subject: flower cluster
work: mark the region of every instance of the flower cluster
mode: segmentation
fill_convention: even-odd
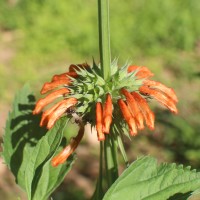
[[[119,125],[124,122],[118,116],[119,114],[113,111],[120,109],[123,117],[128,126],[130,136],[135,136],[139,130],[145,129],[144,122],[152,130],[154,126],[155,117],[147,102],[148,99],[155,99],[161,104],[165,106],[172,112],[176,114],[178,112],[176,107],[177,99],[175,92],[171,89],[160,83],[149,79],[154,75],[148,68],[144,67],[132,66],[126,65],[118,70],[117,62],[113,62],[111,68],[111,77],[107,80],[102,79],[100,68],[94,63],[92,68],[87,64],[70,65],[68,72],[58,75],[53,76],[51,82],[45,83],[41,91],[41,95],[50,92],[47,96],[38,101],[32,114],[39,114],[44,108],[55,100],[61,97],[62,99],[54,105],[43,112],[40,124],[41,126],[45,126],[49,129],[52,128],[57,120],[66,113],[72,117],[75,117],[80,127],[80,129],[77,136],[71,140],[69,145],[58,155],[52,160],[53,167],[63,163],[74,151],[78,145],[84,133],[84,124],[89,122],[96,127],[98,139],[100,141],[105,140],[105,135],[111,132],[110,128],[115,124]]]
[[[148,79],[154,75],[148,68],[144,67],[132,66],[128,66],[128,73],[136,72],[135,75],[138,79],[143,80],[141,86],[138,87],[138,90],[129,91],[125,86],[118,91],[122,94],[121,95],[117,102],[123,116],[128,125],[129,129],[129,134],[134,137],[137,133],[137,130],[141,130],[144,129],[144,121],[150,130],[154,129],[155,116],[149,107],[147,101],[148,98],[152,98],[156,100],[161,104],[165,106],[172,112],[176,114],[178,113],[176,106],[177,101],[178,103],[177,97],[173,89],[169,88],[162,84],[158,82]],[[104,140],[105,138],[103,133],[109,133],[110,126],[112,122],[112,103],[111,95],[107,93],[107,96],[104,108],[102,112],[102,105],[98,102],[96,105],[96,123],[98,136],[99,140]]]

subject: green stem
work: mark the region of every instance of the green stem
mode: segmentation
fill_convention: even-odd
[[[100,157],[99,161],[100,159],[99,168],[99,191],[101,191],[102,193],[103,189],[103,142],[100,142]]]
[[[104,145],[103,142],[100,142],[100,150],[99,165],[99,176],[97,182],[95,191],[91,199],[92,200],[96,200],[103,199],[104,194],[103,189],[103,148],[104,150],[103,145]]]
[[[106,80],[110,77],[111,63],[110,43],[110,39],[109,18],[109,0],[98,0],[98,10],[99,40],[100,61],[102,74],[102,75],[105,81]],[[101,153],[102,147],[104,150],[104,158],[101,154],[100,162],[100,166],[103,162],[103,158],[104,159],[107,182],[107,186],[110,187],[117,178],[118,176],[118,165],[117,161],[116,148],[114,140],[111,135],[106,135],[106,139],[105,140],[104,145],[100,145],[101,150],[100,151]],[[103,174],[101,170],[102,170],[102,167],[101,166],[99,170],[100,184],[101,185],[103,184],[101,183]]]
[[[110,48],[110,38],[109,19],[109,0],[98,0],[98,12],[99,30],[99,43],[100,59],[102,74],[105,80],[109,78],[110,74],[111,57]]]
[[[117,154],[117,150],[113,136],[109,135],[107,135],[106,138],[104,145],[104,150],[105,164],[105,168],[107,180],[107,184],[108,188],[113,184],[118,177],[118,169]]]

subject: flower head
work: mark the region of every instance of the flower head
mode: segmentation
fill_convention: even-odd
[[[107,80],[103,79],[99,66],[94,63],[92,68],[87,64],[70,65],[69,71],[59,75],[54,75],[50,82],[45,83],[41,91],[41,94],[50,93],[46,96],[38,101],[32,114],[37,114],[43,110],[42,118],[40,124],[41,126],[45,126],[49,129],[53,127],[56,121],[61,117],[66,114],[71,116],[81,118],[81,122],[76,120],[80,127],[80,130],[78,134],[60,154],[55,157],[52,161],[53,166],[63,163],[74,151],[82,138],[84,131],[83,125],[89,122],[92,126],[96,126],[98,140],[102,141],[106,139],[105,135],[114,132],[118,133],[124,130],[125,124],[127,124],[130,136],[135,136],[138,132],[140,130],[144,129],[146,123],[147,127],[152,130],[154,129],[155,116],[148,104],[148,99],[154,99],[169,109],[173,113],[177,113],[176,103],[178,102],[176,95],[173,89],[169,88],[158,82],[149,79],[154,75],[147,67],[131,66],[128,65],[118,68],[117,63],[113,61],[111,68],[111,77]],[[61,99],[51,107],[44,110],[49,104],[54,102],[57,98]],[[69,112],[73,109],[73,113]]]

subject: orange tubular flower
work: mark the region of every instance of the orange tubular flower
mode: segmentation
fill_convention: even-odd
[[[78,76],[76,72],[65,72],[67,73],[63,73],[58,75],[54,75],[52,79],[52,82],[58,80],[64,79],[68,79],[68,76],[75,78]]]
[[[81,124],[80,129],[76,137],[71,139],[70,144],[65,147],[59,154],[52,159],[51,163],[53,167],[55,167],[59,165],[59,164],[63,164],[68,158],[76,149],[82,138],[84,133],[84,126],[82,125]]]
[[[137,131],[135,121],[130,112],[127,105],[126,104],[122,99],[119,99],[118,102],[118,104],[120,108],[124,118],[126,121],[129,127],[129,132],[131,136],[135,136],[137,133]]]
[[[146,80],[144,81],[144,85],[145,85],[149,87],[152,87],[158,89],[164,93],[168,96],[176,103],[178,102],[177,96],[176,95],[173,89],[171,88],[169,88],[159,82],[158,82],[151,80]]]
[[[48,129],[52,128],[55,123],[66,111],[69,107],[73,106],[77,103],[77,99],[75,98],[68,98],[70,99],[65,99],[60,102],[59,103],[59,104],[53,112],[52,111],[48,117],[48,121],[47,126]]]
[[[154,89],[152,89],[146,86],[141,86],[139,89],[140,92],[145,95],[149,95],[156,99],[157,101],[165,106],[172,112],[176,114],[178,113],[177,108],[176,108],[174,100],[169,96],[165,95],[162,91]]]
[[[55,121],[59,119],[61,117],[63,113],[65,113],[68,108],[76,104],[77,103],[77,99],[73,98],[68,98],[70,99],[65,99],[60,102],[59,102],[49,109],[45,111],[42,115],[42,120],[41,118],[40,126],[46,126],[46,124],[48,129],[52,128],[53,124],[54,126]]]
[[[147,126],[152,130],[154,129],[154,125],[155,117],[154,113],[151,111],[146,101],[142,96],[135,92],[133,92],[131,93],[138,104],[138,105],[140,108],[142,112],[146,122]]]
[[[48,129],[52,128],[56,121],[66,112],[68,108],[73,106],[78,103],[78,101],[75,97],[65,96],[71,92],[67,87],[67,86],[71,85],[72,81],[73,80],[69,77],[76,78],[78,77],[78,74],[74,71],[70,72],[68,72],[58,75],[53,76],[52,81],[44,84],[40,94],[44,94],[52,90],[56,89],[57,90],[53,91],[44,98],[40,99],[36,104],[34,111],[33,109],[33,114],[37,114],[41,112],[47,105],[51,103],[56,99],[60,97],[63,97],[64,99],[54,105],[50,108],[44,112],[43,111],[42,117],[40,122],[40,126],[47,126]],[[61,87],[60,89],[57,89],[58,88],[56,87]]]
[[[136,74],[136,76],[140,79],[145,78],[149,78],[153,76],[154,75],[147,67],[143,66],[139,67],[140,66],[129,66],[128,69],[128,73],[132,72],[139,69],[139,70]]]
[[[103,119],[103,132],[108,134],[110,130],[110,126],[112,122],[112,99],[110,94],[108,92],[106,99],[105,106],[104,104]]]
[[[50,103],[56,99],[56,98],[61,97],[64,95],[68,94],[69,92],[70,91],[66,88],[61,88],[61,89],[54,91],[48,95],[46,97],[39,100],[38,101],[34,110],[33,109],[33,114],[37,114],[40,113],[43,108]]]
[[[122,88],[121,90],[122,94],[126,97],[127,103],[130,109],[131,113],[134,118],[136,122],[137,128],[140,130],[144,129],[144,122],[142,113],[135,99],[134,98],[126,89]]]
[[[52,90],[61,85],[70,85],[71,83],[71,82],[70,78],[66,77],[65,79],[61,79],[51,82],[48,83],[48,82],[44,84],[44,85],[40,93],[43,94],[44,94]]]
[[[55,110],[56,110],[56,109],[60,104],[60,102],[59,102],[53,106],[49,109],[44,112],[43,111],[42,117],[40,122],[40,126],[42,127],[47,125],[49,119],[49,115]]]
[[[75,119],[75,121],[80,127],[80,129],[77,136],[71,140],[67,146],[56,156],[52,160],[52,165],[57,166],[65,162],[68,157],[74,152],[83,136],[84,132],[84,124],[89,122],[93,125],[96,125],[97,137],[100,142],[106,139],[105,134],[118,135],[120,138],[120,133],[124,128],[124,122],[126,122],[128,126],[130,136],[135,136],[138,130],[144,129],[145,122],[149,129],[153,130],[154,126],[155,116],[149,107],[147,100],[150,97],[154,98],[160,103],[168,108],[172,113],[177,113],[176,103],[178,102],[175,92],[161,83],[148,79],[154,75],[147,67],[141,66],[131,66],[125,65],[119,69],[117,63],[113,62],[111,67],[112,69],[108,80],[104,80],[100,71],[100,66],[94,63],[92,69],[87,63],[75,65],[70,65],[69,71],[58,75],[54,75],[51,81],[44,84],[40,94],[50,93],[37,102],[32,114],[38,114],[51,103],[58,98],[62,97],[62,99],[49,108],[44,111],[40,122],[40,126],[45,126],[49,129],[53,127],[56,121],[65,113],[69,114],[69,117]],[[124,119],[122,123],[120,117],[116,116],[118,111],[117,106],[120,110]],[[105,101],[106,102],[99,101],[100,98]],[[117,125],[112,128],[110,127],[113,125]]]
[[[96,128],[97,132],[98,140],[101,141],[105,140],[105,136],[103,132],[103,111],[101,102],[97,102],[96,105]]]

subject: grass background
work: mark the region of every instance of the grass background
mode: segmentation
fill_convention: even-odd
[[[179,99],[178,107],[179,111],[178,116],[174,116],[168,112],[152,104],[156,113],[156,129],[153,134],[147,130],[143,132],[131,142],[127,141],[127,150],[131,160],[140,155],[152,154],[162,161],[182,163],[200,169],[200,123],[200,78],[200,22],[199,18],[200,4],[198,0],[183,1],[179,0],[126,0],[122,1],[116,0],[110,0],[110,12],[111,44],[112,58],[119,58],[119,65],[123,65],[128,60],[137,65],[145,65],[153,71],[156,79],[175,89]],[[14,93],[28,81],[35,92],[39,97],[39,91],[43,83],[49,80],[52,75],[61,73],[66,70],[71,63],[81,63],[86,61],[90,64],[93,58],[98,62],[99,58],[98,47],[97,2],[93,0],[81,1],[82,0],[64,1],[42,0],[0,0],[0,114],[1,119],[0,123],[2,136],[7,113],[14,98]],[[91,193],[97,176],[98,162],[98,143],[92,140],[89,135],[77,152],[79,158],[72,173],[54,194],[55,199],[87,199]],[[0,197],[6,200],[16,199],[16,194],[23,196],[13,183],[13,178],[2,164],[0,170],[3,177],[0,182]],[[88,171],[83,170],[88,167]]]

